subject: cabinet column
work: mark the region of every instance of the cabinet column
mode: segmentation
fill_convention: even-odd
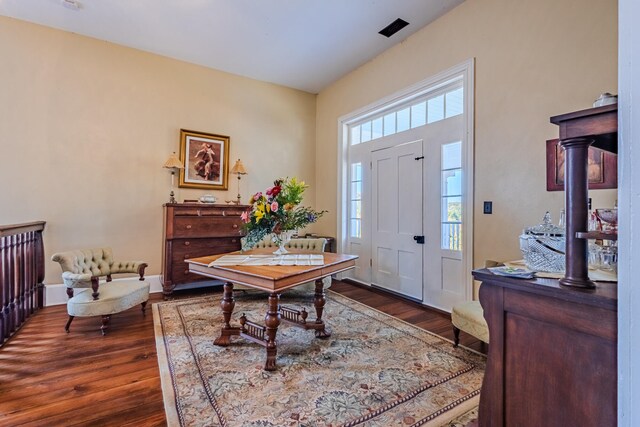
[[[587,232],[588,224],[588,149],[594,141],[590,138],[572,138],[561,140],[560,144],[565,151],[565,208],[567,213],[566,222],[566,260],[565,277],[559,280],[561,285],[585,288],[595,288],[595,283],[588,278],[588,240],[576,238],[576,232]]]

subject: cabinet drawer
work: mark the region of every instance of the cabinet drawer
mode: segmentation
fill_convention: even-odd
[[[238,217],[176,217],[174,220],[173,233],[174,237],[207,237],[230,236],[240,236],[242,231],[242,220]]]
[[[243,212],[247,210],[248,206],[238,207],[234,206],[221,208],[216,208],[212,209],[199,206],[197,207],[183,207],[174,209],[174,217],[185,216],[197,216],[195,217],[206,216],[210,217],[213,216],[232,217],[234,216],[239,217]]]
[[[204,280],[212,280],[212,279],[201,275],[189,272],[188,264],[183,262],[181,263],[176,263],[172,265],[172,275],[173,283],[176,284],[187,283]]]
[[[174,240],[173,245],[172,262],[182,261],[185,259],[204,256],[236,251],[240,249],[240,237],[229,237],[231,238],[207,239],[178,239]]]

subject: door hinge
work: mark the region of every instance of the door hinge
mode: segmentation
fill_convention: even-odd
[[[416,161],[424,159],[424,156],[418,156],[420,157],[415,157],[415,159]]]
[[[372,162],[370,162],[370,169],[372,169]]]
[[[372,267],[372,259],[370,259],[370,267]]]

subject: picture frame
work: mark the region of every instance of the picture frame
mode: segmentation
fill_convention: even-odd
[[[589,147],[589,164],[588,168],[589,184],[588,189],[613,189],[617,188],[617,155],[593,147]],[[564,151],[559,143],[559,139],[546,140],[546,171],[547,191],[564,191]]]
[[[180,160],[183,165],[179,175],[179,188],[194,188],[214,190],[228,190],[230,136],[180,129]]]

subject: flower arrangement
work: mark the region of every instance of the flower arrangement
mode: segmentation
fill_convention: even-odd
[[[243,213],[241,217],[244,222],[244,227],[246,234],[243,245],[243,250],[251,249],[268,234],[273,233],[273,242],[280,246],[284,244],[285,236],[289,235],[291,231],[299,229],[317,221],[326,211],[316,211],[307,207],[299,206],[302,201],[302,196],[307,186],[304,181],[300,181],[294,178],[277,179],[272,187],[267,188],[264,192],[258,192],[251,197],[249,202],[251,209]]]

